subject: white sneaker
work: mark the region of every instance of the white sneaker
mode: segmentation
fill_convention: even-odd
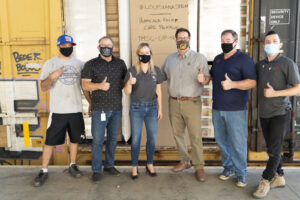
[[[219,179],[225,181],[229,179],[230,177],[234,175],[234,171],[226,169],[224,169],[222,173],[219,177]]]
[[[242,176],[238,176],[237,179],[236,186],[242,188],[246,187],[247,183],[246,181],[246,177]]]
[[[285,187],[285,181],[284,176],[279,176],[277,172],[276,175],[275,175],[273,180],[271,181],[270,186],[271,190],[273,188]]]
[[[256,191],[253,194],[254,197],[260,199],[266,197],[270,189],[270,181],[267,180],[262,178],[260,181]]]

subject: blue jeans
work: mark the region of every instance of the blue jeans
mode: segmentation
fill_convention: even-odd
[[[248,114],[248,110],[234,111],[220,111],[213,109],[213,118],[214,132],[216,140],[221,152],[222,158],[222,164],[225,169],[232,170],[235,172],[236,176],[246,177],[247,173],[247,146],[248,128],[247,124]]]
[[[158,114],[157,101],[151,102],[131,102],[130,109],[130,116],[132,140],[131,147],[132,166],[138,166],[138,159],[140,151],[140,146],[142,133],[143,123],[145,120],[145,123],[147,134],[146,153],[147,151],[147,164],[153,164],[153,160],[155,149],[156,136],[157,134],[158,120],[157,116]]]
[[[105,130],[107,128],[107,132],[106,149],[104,167],[107,168],[114,167],[114,155],[117,143],[117,138],[119,134],[120,130],[121,121],[122,115],[122,110],[116,110],[118,111],[92,111],[92,134],[93,138],[92,147],[92,171],[98,173],[102,173],[102,152],[104,140]],[[106,120],[101,122],[101,113],[103,112],[106,114]]]

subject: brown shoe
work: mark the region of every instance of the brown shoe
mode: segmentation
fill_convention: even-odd
[[[204,182],[206,180],[206,176],[204,170],[205,169],[197,169],[195,173],[196,179],[201,182]]]
[[[176,173],[179,172],[180,172],[191,167],[191,164],[187,163],[183,163],[181,162],[175,166],[172,170],[172,171]]]

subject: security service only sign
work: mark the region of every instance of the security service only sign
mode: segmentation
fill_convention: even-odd
[[[269,22],[270,25],[285,25],[290,24],[290,9],[270,9]]]

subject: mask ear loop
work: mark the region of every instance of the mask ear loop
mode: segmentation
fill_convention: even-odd
[[[234,47],[233,45],[233,50],[237,45],[237,43]],[[238,40],[235,40],[232,44],[232,46],[234,42]]]

